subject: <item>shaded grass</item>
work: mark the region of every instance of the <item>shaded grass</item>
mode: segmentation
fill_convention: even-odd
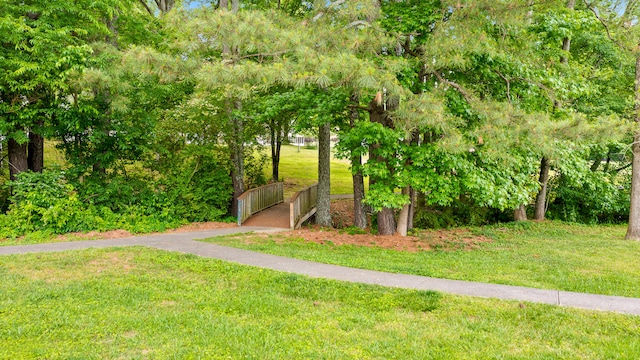
[[[283,145],[281,150],[280,173],[280,177],[284,179],[285,183],[285,197],[290,197],[297,191],[305,187],[317,182],[318,166],[318,150],[301,147],[299,153],[297,147],[292,145]],[[349,162],[344,160],[338,159],[332,157],[331,164],[331,194],[349,194],[353,193],[351,172]],[[271,162],[265,170],[268,178],[271,178]]]
[[[402,290],[316,279],[144,248],[90,250],[52,254],[0,256],[0,358],[96,359],[109,358],[316,359],[512,358],[529,359],[559,358],[574,359],[635,358],[640,351],[640,317],[575,310],[551,306],[445,295],[430,292]]]
[[[407,252],[370,247],[348,246],[335,246],[329,243],[321,245],[294,238],[281,239],[282,235],[273,235],[268,238],[252,235],[242,235],[223,237],[206,240],[220,244],[273,254],[338,265],[398,273],[413,274],[440,278],[464,280],[610,295],[640,297],[640,287],[637,280],[640,276],[640,242],[623,240],[625,228],[621,226],[592,226],[555,222],[531,223],[509,224],[472,229],[474,233],[492,238],[493,242],[481,243],[473,250],[454,250]]]

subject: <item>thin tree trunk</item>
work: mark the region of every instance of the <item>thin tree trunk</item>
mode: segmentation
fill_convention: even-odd
[[[276,133],[275,126],[275,120],[271,119],[269,123],[270,137],[271,158],[272,166],[272,181],[278,181],[278,161],[276,151],[276,145],[277,141],[275,133]]]
[[[330,134],[331,126],[328,122],[319,126],[318,147],[318,181],[317,200],[316,223],[322,226],[328,227],[332,227],[330,208],[330,159],[331,155],[330,150]]]
[[[366,213],[363,201],[364,199],[364,179],[361,168],[351,175],[353,180],[354,202],[354,225],[359,228],[364,229],[367,227],[367,213]],[[355,156],[357,157],[352,157],[351,161],[352,167],[356,166],[360,167],[362,165],[362,161],[360,156]]]
[[[402,189],[402,194],[409,198],[409,202],[401,208],[398,218],[397,229],[397,233],[401,236],[407,236],[408,229],[410,228],[409,225],[411,209],[411,195],[412,191],[411,186],[407,185],[406,187]],[[417,146],[418,144],[419,133],[415,130],[407,140],[406,138],[405,143],[409,145]],[[411,158],[407,158],[405,161],[405,166],[410,167],[413,162]]]
[[[410,204],[405,204],[401,209],[398,217],[397,230],[397,234],[401,236],[407,236],[408,227],[408,223],[410,208]],[[402,189],[402,194],[409,196],[411,190],[409,186]]]
[[[28,170],[27,151],[27,143],[20,144],[11,137],[8,141],[8,157],[10,172],[10,180],[15,180],[17,175]]]
[[[563,40],[562,50],[565,52],[561,58],[561,62],[566,65],[567,63],[568,65],[568,56],[571,46],[571,38],[566,36]],[[576,1],[574,0],[568,0],[567,4],[567,8],[570,10],[574,10]]]
[[[272,170],[273,180],[275,182],[279,181],[279,166],[281,150],[281,142],[276,143],[275,156],[275,161],[273,165],[273,172]]]
[[[517,221],[527,221],[527,218],[526,209],[525,205],[520,205],[514,212],[514,220]]]
[[[220,0],[219,5],[219,9],[229,10],[229,4],[228,0]]]
[[[416,211],[417,203],[417,192],[412,186],[410,189],[410,202],[409,215],[407,223],[407,228],[410,230],[414,228],[414,219]]]
[[[237,216],[238,210],[237,198],[245,192],[244,173],[244,124],[243,119],[235,115],[231,110],[232,105],[235,109],[240,110],[242,106],[241,101],[230,102],[232,101],[227,101],[228,113],[232,126],[232,130],[229,136],[230,140],[228,145],[231,152],[231,170],[233,189],[233,198],[231,208],[231,216]]]
[[[537,195],[535,204],[534,219],[537,220],[544,220],[545,217],[546,207],[547,192],[549,176],[550,166],[550,161],[544,156],[541,161],[540,169],[539,182],[541,187]]]
[[[353,156],[351,158],[352,175],[354,198],[354,226],[363,229],[367,228],[367,215],[365,210],[363,201],[364,199],[364,177],[362,173],[362,159],[360,155]],[[354,92],[351,96],[351,102],[353,106],[350,115],[350,128],[354,128],[360,116],[357,106],[359,105],[359,96]]]
[[[631,186],[629,219],[627,232],[625,238],[631,240],[640,240],[640,131],[636,131],[634,134],[632,148],[632,177]],[[640,53],[636,53],[635,83],[635,122],[640,124]]]

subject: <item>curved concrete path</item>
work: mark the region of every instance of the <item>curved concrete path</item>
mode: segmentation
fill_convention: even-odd
[[[196,241],[198,239],[247,232],[277,232],[283,229],[257,227],[242,227],[203,231],[140,236],[120,239],[95,240],[0,247],[0,255],[22,254],[44,252],[57,252],[82,249],[130,246],[146,246],[164,250],[192,254],[203,257],[212,258],[313,277],[410,289],[439,291],[452,294],[511,300],[516,300],[603,311],[610,311],[636,315],[640,315],[640,299],[615,296],[610,296],[492,284],[454,280],[450,280],[411,275],[389,273],[324,264],[243,250]]]

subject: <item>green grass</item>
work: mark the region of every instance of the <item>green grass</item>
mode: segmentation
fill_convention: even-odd
[[[635,359],[640,351],[640,317],[593,312],[542,305],[454,296],[313,279],[187,255],[143,248],[116,248],[49,254],[0,256],[0,359],[156,359],[179,358],[228,359],[414,359],[498,358],[521,359]]]
[[[65,168],[69,165],[66,159],[63,151],[56,148],[56,142],[48,140],[44,142],[44,164],[46,168],[56,167]]]
[[[480,243],[476,250],[450,250],[410,252],[383,249],[377,247],[333,246],[329,237],[326,244],[321,245],[294,238],[277,239],[283,235],[273,235],[269,238],[247,235],[223,237],[207,240],[215,243],[279,255],[359,268],[451,279],[455,279],[600,294],[640,297],[640,262],[637,257],[640,252],[640,242],[624,241],[624,226],[589,226],[554,222],[532,223],[511,224],[473,229],[475,233],[490,236],[494,240],[489,243]]]
[[[291,145],[283,145],[281,150],[280,173],[280,178],[285,179],[285,197],[290,197],[297,191],[307,186],[317,182],[318,164],[318,150],[301,147],[298,153],[298,147]],[[349,194],[353,193],[351,173],[349,169],[350,165],[348,161],[331,157],[331,194]],[[265,173],[270,179],[272,170],[269,161],[269,166],[265,169]]]

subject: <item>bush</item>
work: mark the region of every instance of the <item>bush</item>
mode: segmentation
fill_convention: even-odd
[[[117,229],[123,229],[133,232],[139,232],[162,231],[169,227],[173,227],[183,223],[179,220],[162,214],[147,215],[142,207],[130,206],[122,207],[122,213],[113,212],[109,207],[80,202],[76,189],[64,179],[64,173],[59,171],[50,171],[41,173],[24,172],[18,175],[16,180],[7,184],[12,190],[12,196],[8,197],[11,203],[6,214],[0,215],[0,237],[9,238],[14,238],[29,234],[61,234],[73,232],[102,231]]]
[[[415,228],[434,229],[449,228],[459,226],[478,226],[502,222],[511,221],[512,217],[507,212],[488,207],[480,206],[474,203],[469,198],[461,197],[448,206],[435,206],[419,209],[415,215],[414,220],[414,224]]]
[[[219,161],[216,153],[207,147],[192,146],[185,149],[174,160],[174,164],[157,183],[159,203],[162,210],[170,212],[174,217],[191,221],[216,221],[226,215],[230,205],[233,193],[233,189],[227,164]]]
[[[572,222],[588,223],[622,223],[628,220],[630,198],[628,186],[630,179],[625,179],[625,175],[609,174],[600,171],[590,172],[583,173],[578,180],[566,175],[560,176],[553,185],[553,189],[549,196],[553,199],[549,205],[548,218]]]

